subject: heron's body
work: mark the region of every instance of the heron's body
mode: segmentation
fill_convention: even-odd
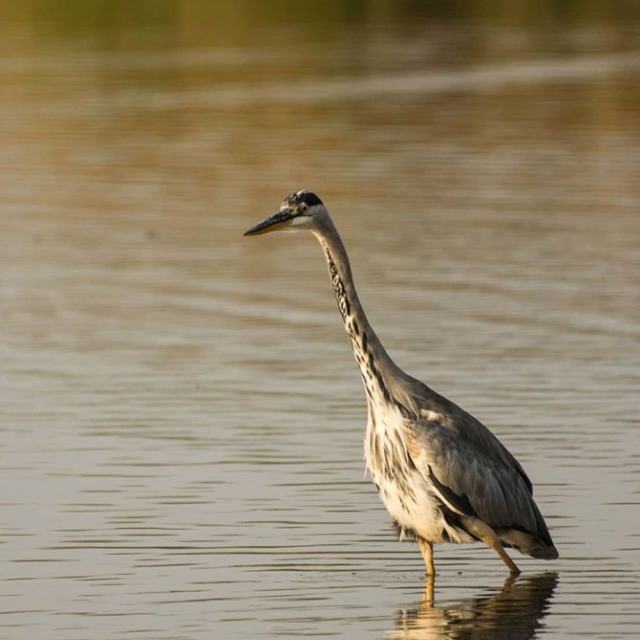
[[[383,502],[403,537],[416,538],[429,573],[433,575],[432,544],[445,542],[464,543],[480,540],[493,548],[515,574],[519,570],[502,549],[506,545],[534,557],[550,559],[558,556],[543,518],[533,500],[531,482],[518,462],[489,430],[464,410],[402,371],[390,358],[369,323],[356,293],[346,250],[325,207],[316,195],[303,190],[287,197],[278,213],[252,228],[248,235],[284,227],[311,230],[323,247],[337,303],[359,367],[367,396],[368,420],[364,444],[366,464]]]

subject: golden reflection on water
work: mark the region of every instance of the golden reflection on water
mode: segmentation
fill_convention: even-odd
[[[553,636],[636,637],[640,576],[638,531],[638,382],[640,237],[639,16],[630,3],[466,4],[459,12],[390,2],[304,4],[163,2],[135,3],[90,1],[81,3],[5,2],[0,9],[0,222],[1,446],[6,462],[0,470],[1,601],[0,634],[18,640],[35,636],[165,638],[329,635],[376,638],[389,631],[469,637],[553,621]],[[494,558],[475,547],[438,548],[439,583],[432,602],[415,609],[423,566],[417,549],[397,544],[373,489],[362,478],[363,393],[334,305],[320,252],[312,238],[280,238],[252,244],[240,235],[252,222],[274,211],[286,193],[307,186],[328,204],[349,249],[360,294],[375,328],[399,364],[479,416],[525,464],[561,554],[556,574],[535,575],[541,564],[523,559],[524,578],[505,586]]]
[[[504,638],[511,640],[526,640],[534,637],[543,627],[543,618],[548,614],[553,596],[558,584],[558,573],[550,572],[531,576],[508,577],[501,589],[487,595],[443,604],[434,603],[434,579],[427,581],[421,603],[417,609],[402,610],[389,637],[395,640],[466,639],[472,640]]]

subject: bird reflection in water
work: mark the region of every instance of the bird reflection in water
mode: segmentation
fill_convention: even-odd
[[[552,572],[524,578],[510,576],[499,591],[494,594],[441,605],[434,604],[434,583],[432,578],[427,580],[422,600],[417,609],[401,610],[389,637],[399,640],[464,639],[475,640],[523,640],[533,638],[549,608],[558,580],[558,573]]]

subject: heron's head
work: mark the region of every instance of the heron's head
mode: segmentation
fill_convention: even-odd
[[[326,209],[318,196],[307,190],[302,190],[291,194],[285,198],[278,212],[268,217],[248,230],[244,235],[257,235],[279,230],[295,231],[300,230],[312,230],[328,215]]]

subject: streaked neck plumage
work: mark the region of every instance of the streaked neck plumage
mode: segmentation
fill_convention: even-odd
[[[374,411],[384,405],[396,405],[407,412],[412,413],[416,410],[409,387],[417,381],[404,373],[393,361],[387,353],[369,322],[361,304],[355,288],[348,256],[340,236],[328,213],[323,220],[313,231],[323,248],[336,300],[363,379],[370,411]]]

